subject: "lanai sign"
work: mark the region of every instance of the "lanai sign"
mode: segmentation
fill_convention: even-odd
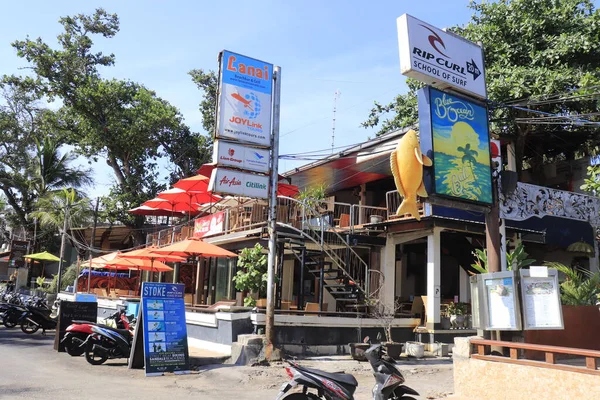
[[[227,51],[222,51],[221,56],[217,127],[216,134],[217,139],[226,139],[244,142],[267,147],[270,146],[271,136],[272,86],[273,65],[245,56]]]
[[[487,98],[482,48],[476,44],[452,33],[441,30],[405,13],[397,19],[401,70],[402,74],[442,89],[452,88],[465,94],[483,99]]]

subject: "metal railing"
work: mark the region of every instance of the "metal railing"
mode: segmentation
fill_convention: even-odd
[[[397,211],[401,204],[403,199],[397,190],[386,192],[386,198],[387,220],[394,220],[415,219],[411,216],[398,216]],[[429,203],[423,201],[419,198],[417,198],[417,208],[421,217],[431,216],[431,207]]]
[[[351,228],[353,232],[357,226],[361,226],[366,224],[383,222],[384,220],[388,219],[388,212],[387,208],[383,207],[378,207],[355,204],[351,206]]]

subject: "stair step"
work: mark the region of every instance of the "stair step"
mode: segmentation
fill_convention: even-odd
[[[353,292],[351,291],[331,291],[330,293],[332,296],[341,295],[353,294]]]
[[[323,271],[325,274],[332,273],[338,273],[341,271],[338,269],[324,269]],[[316,269],[314,270],[309,270],[309,272],[314,274],[318,274],[322,271],[319,269]]]
[[[324,287],[331,288],[343,288],[347,286],[344,284],[325,284]]]
[[[356,298],[338,298],[340,299],[336,299],[336,301],[343,302],[358,302],[358,299]]]

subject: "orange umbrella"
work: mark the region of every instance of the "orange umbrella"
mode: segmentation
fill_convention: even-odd
[[[189,238],[188,239],[172,244],[168,246],[153,250],[153,253],[179,256],[184,257],[198,256],[211,257],[235,257],[238,255],[220,247],[203,241],[199,239]]]
[[[145,206],[157,209],[161,209],[173,213],[186,213],[190,211],[190,207],[187,196],[184,200],[186,201],[181,201],[181,198],[177,199],[171,198],[158,198],[158,197],[147,201],[143,203],[140,207],[145,207]]]
[[[153,263],[149,260],[133,259],[129,259],[121,257],[118,257],[106,263],[107,266],[115,266],[124,267],[128,269],[132,269],[145,270],[156,272],[168,272],[173,270],[172,268],[159,261]]]
[[[187,261],[185,257],[176,256],[172,255],[166,255],[154,253],[158,248],[157,246],[150,246],[145,248],[134,250],[121,254],[121,258],[132,259],[138,259],[154,261],[171,262],[182,262]]]

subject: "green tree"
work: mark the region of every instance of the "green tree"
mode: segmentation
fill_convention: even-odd
[[[463,27],[455,27],[450,29],[474,42],[482,41],[485,53],[488,95],[493,107],[492,119],[494,132],[515,141],[516,159],[533,167],[542,180],[541,166],[555,157],[573,158],[573,154],[588,153],[598,142],[598,138],[591,135],[589,126],[583,120],[595,120],[593,114],[597,109],[597,87],[600,83],[600,47],[596,46],[600,38],[600,14],[591,0],[501,0],[497,1],[472,1],[469,6],[473,11],[472,21]],[[363,123],[363,127],[379,127],[379,135],[417,122],[416,91],[419,85],[409,79],[409,92],[399,96],[387,105],[376,104],[367,120]],[[582,115],[580,122],[573,123],[570,118],[530,120],[540,116],[539,112],[565,116]],[[519,105],[519,108],[501,106],[508,102]],[[519,172],[523,164],[518,163]]]
[[[131,81],[103,79],[99,72],[99,67],[109,67],[115,63],[115,56],[93,51],[93,36],[101,35],[105,38],[112,38],[119,30],[119,20],[116,14],[110,14],[101,8],[91,15],[80,14],[59,19],[64,31],[58,37],[59,49],[53,49],[40,38],[36,40],[26,39],[12,43],[18,55],[29,61],[45,93],[50,99],[59,98],[62,102],[61,119],[69,140],[81,154],[91,158],[103,157],[114,172],[115,183],[111,191],[111,199],[104,202],[105,206],[116,208],[105,211],[127,225],[136,228],[143,224],[144,218],[127,214],[126,210],[136,206],[166,187],[159,179],[159,160],[166,159],[176,166],[171,172],[171,180],[192,174],[209,157],[208,138],[189,130],[177,109],[142,85]],[[140,231],[136,238],[140,242],[144,237]]]
[[[189,72],[193,82],[197,85],[198,89],[202,92],[202,100],[198,106],[202,116],[202,126],[209,135],[213,135],[215,131],[216,110],[218,87],[218,79],[216,73],[213,71],[208,71],[206,72],[202,69],[194,69]]]
[[[261,298],[266,296],[267,282],[267,255],[263,252],[264,248],[258,243],[252,248],[246,248],[242,250],[238,258],[238,267],[240,267],[233,279],[236,289],[240,291],[246,291],[252,293],[257,293]],[[255,299],[248,294],[244,300],[244,306],[253,307],[256,303]]]
[[[563,305],[572,305],[576,306],[583,305],[595,305],[599,298],[600,292],[600,273],[574,269],[557,262],[549,262],[545,264],[550,268],[555,269],[564,274],[564,279],[561,283],[561,300]]]
[[[92,207],[89,199],[84,197],[73,188],[63,189],[49,192],[39,199],[36,205],[36,210],[32,212],[32,216],[38,219],[42,227],[49,228],[56,230],[62,230],[66,217],[68,227],[82,226],[88,223],[92,214]]]

